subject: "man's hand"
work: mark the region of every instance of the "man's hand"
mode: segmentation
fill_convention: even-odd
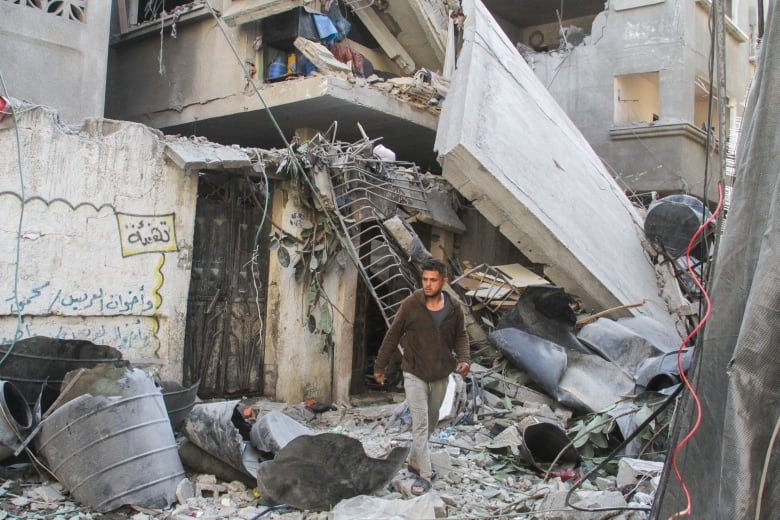
[[[466,377],[470,371],[470,367],[469,363],[465,362],[459,362],[456,368],[456,372],[462,376],[462,377]]]
[[[374,372],[373,376],[376,382],[380,385],[385,385],[385,374],[383,373],[378,372]]]

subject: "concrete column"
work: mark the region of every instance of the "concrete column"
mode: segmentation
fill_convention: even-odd
[[[322,277],[323,299],[332,304],[333,346],[327,345],[323,334],[309,332],[306,319],[308,286],[295,279],[295,270],[292,266],[285,268],[280,264],[276,251],[272,251],[269,260],[268,302],[266,320],[265,384],[264,393],[286,402],[297,402],[310,398],[325,402],[348,402],[352,368],[353,330],[357,284],[357,270],[350,262],[342,269],[336,265]],[[316,221],[314,211],[303,205],[293,183],[282,182],[273,187],[271,217],[274,228],[297,238],[301,236],[302,220]],[[303,140],[314,135],[311,131],[295,132]]]

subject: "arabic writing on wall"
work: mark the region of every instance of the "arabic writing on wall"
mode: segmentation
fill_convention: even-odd
[[[146,289],[143,284],[135,288],[118,291],[100,287],[88,291],[82,290],[73,291],[53,285],[50,280],[29,289],[26,293],[19,290],[18,299],[13,293],[3,299],[8,305],[6,313],[13,314],[22,313],[26,310],[46,314],[65,314],[88,312],[92,314],[114,315],[119,314],[138,314],[153,315],[156,309],[154,292]]]
[[[33,336],[44,336],[63,339],[84,339],[118,348],[133,359],[156,359],[160,356],[161,338],[170,338],[170,321],[165,318],[169,310],[163,307],[164,290],[177,295],[187,290],[180,282],[168,286],[163,268],[166,262],[166,252],[178,252],[174,213],[159,215],[122,215],[109,204],[97,206],[91,203],[74,204],[64,199],[47,200],[36,196],[25,200],[17,193],[0,191],[0,214],[10,222],[23,222],[21,229],[14,226],[0,227],[0,343]]]
[[[157,252],[170,252],[178,250],[175,232],[175,213],[160,215],[135,215],[116,212],[123,256],[125,257],[139,254]]]
[[[45,321],[32,317],[22,317],[22,324],[16,331],[16,340],[37,336],[43,336],[61,339],[85,339],[97,344],[108,345],[123,351],[134,351],[137,356],[156,351],[159,344],[155,331],[159,328],[156,318],[148,317],[113,318],[107,320],[108,324],[97,324],[94,320],[80,325],[70,326],[57,322]],[[0,344],[11,344],[12,338],[5,335],[0,335]]]

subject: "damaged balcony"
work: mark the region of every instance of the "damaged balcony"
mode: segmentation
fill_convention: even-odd
[[[721,84],[710,76],[709,52],[713,7],[708,0],[689,2],[666,2],[662,0],[631,0],[567,2],[563,3],[552,0],[521,0],[515,1],[485,0],[484,4],[534,72],[627,192],[645,202],[657,194],[688,193],[706,196],[713,208],[718,195],[713,183],[704,183],[699,173],[709,166],[715,179],[725,167],[720,151],[733,156],[741,109],[753,73],[759,23],[755,7],[748,2],[725,2],[724,58],[732,66]],[[719,120],[714,106],[725,103],[725,119]]]
[[[369,135],[381,137],[400,157],[432,170],[439,169],[432,150],[441,102],[446,95],[447,81],[439,75],[443,67],[447,17],[442,5],[416,0],[409,2],[330,2],[290,0],[180,3],[163,11],[160,2],[120,2],[119,19],[114,24],[108,80],[107,114],[114,118],[141,122],[171,134],[200,135],[219,143],[267,147],[283,145],[265,109],[271,109],[284,135],[292,135],[298,128],[326,129],[337,119],[339,138],[359,140],[358,122]]]

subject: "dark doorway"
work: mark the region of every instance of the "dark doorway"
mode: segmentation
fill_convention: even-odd
[[[267,242],[269,222],[265,220],[264,228],[258,234],[258,227],[263,219],[262,196],[254,183],[248,179],[219,173],[200,173],[192,259],[192,273],[190,285],[183,365],[184,385],[200,381],[198,396],[204,398],[263,394],[264,329],[261,321],[265,315],[268,263]],[[254,256],[256,239],[260,243]]]
[[[353,361],[350,394],[358,394],[370,390],[382,390],[373,380],[373,364],[387,329],[384,319],[377,304],[361,279],[358,283],[356,297],[356,308],[365,310],[355,313],[353,344]]]

